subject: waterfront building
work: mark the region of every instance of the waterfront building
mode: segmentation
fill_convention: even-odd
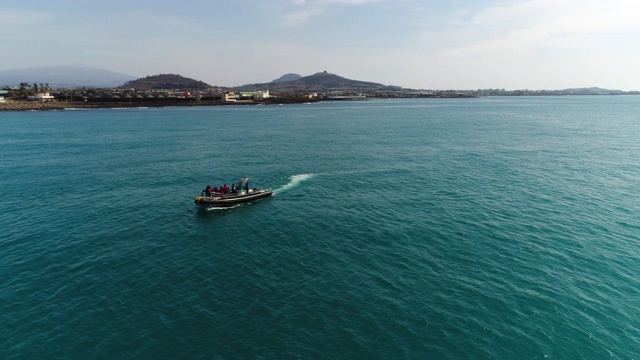
[[[51,101],[55,98],[48,92],[43,92],[45,93],[38,93],[35,95],[29,96],[28,99],[30,101]]]

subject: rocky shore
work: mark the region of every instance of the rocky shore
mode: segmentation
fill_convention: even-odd
[[[182,101],[179,99],[172,99],[160,101],[140,101],[106,102],[64,101],[38,102],[39,101],[26,101],[7,99],[6,102],[0,103],[0,111],[48,111],[70,109],[88,109],[111,108],[130,108],[153,107],[193,106],[215,106],[273,104],[280,104],[309,102],[309,99],[274,99],[269,101],[259,102],[224,102],[217,100]]]
[[[44,102],[22,101],[6,100],[5,102],[0,103],[0,111],[28,111],[51,110],[57,110],[69,107],[68,103],[62,102]]]
[[[49,102],[27,101],[6,100],[6,102],[0,104],[0,111],[39,111],[73,109],[88,109],[111,108],[127,108],[150,107],[179,106],[196,106],[223,105],[219,102],[214,103],[212,102],[175,102],[169,101],[147,102],[143,103],[139,102],[89,102],[55,101]]]

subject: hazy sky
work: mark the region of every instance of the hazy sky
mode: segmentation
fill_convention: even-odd
[[[163,73],[174,73],[204,81],[212,85],[230,86],[271,81],[286,73],[297,73],[304,76],[324,71],[352,79],[419,89],[463,89],[494,88],[517,89],[555,89],[596,86],[624,90],[640,90],[640,0],[462,0],[458,1],[428,0],[262,0],[219,1],[205,0],[121,0],[99,1],[49,0],[1,0],[0,5],[0,70],[56,65],[81,64],[141,77]]]

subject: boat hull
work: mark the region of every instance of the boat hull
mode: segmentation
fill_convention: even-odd
[[[212,196],[199,196],[195,198],[195,204],[202,207],[228,207],[243,203],[244,203],[263,198],[273,195],[273,191],[263,190],[242,194],[225,194],[223,195],[219,194]]]

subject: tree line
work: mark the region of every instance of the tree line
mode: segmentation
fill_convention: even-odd
[[[41,92],[49,92],[51,89],[49,84],[37,83],[30,84],[26,82],[21,82],[18,88],[11,87],[6,85],[3,89],[8,91],[9,96],[17,98],[25,98],[29,96],[34,95]]]

